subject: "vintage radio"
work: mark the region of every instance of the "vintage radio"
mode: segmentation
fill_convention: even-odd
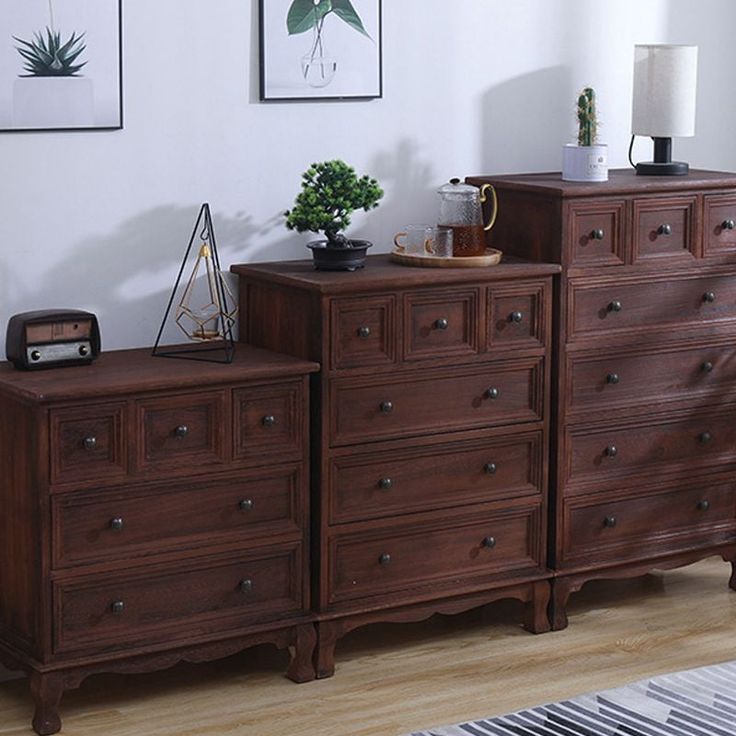
[[[15,315],[9,320],[6,337],[6,357],[18,369],[37,369],[90,363],[99,355],[101,346],[98,322],[94,314],[80,310],[38,310]]]

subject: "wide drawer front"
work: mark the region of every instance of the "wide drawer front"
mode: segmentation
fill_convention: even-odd
[[[528,359],[505,363],[492,363],[480,368],[439,372],[414,373],[390,382],[382,382],[370,379],[339,379],[331,382],[331,443],[337,445],[399,437],[427,432],[465,429],[538,420],[542,418],[543,396],[543,372],[541,359]]]
[[[563,555],[564,559],[583,558],[593,559],[603,556],[640,556],[643,549],[651,545],[675,549],[684,542],[697,543],[698,536],[707,535],[710,543],[716,541],[712,535],[714,530],[723,529],[723,541],[728,541],[734,534],[736,527],[736,487],[732,484],[711,487],[707,485],[703,488],[612,500],[601,503],[590,503],[589,499],[566,502],[564,516],[564,546]]]
[[[278,552],[244,553],[236,557],[194,565],[190,562],[176,569],[157,573],[113,574],[72,582],[55,582],[54,587],[55,620],[59,622],[54,634],[54,650],[58,653],[91,647],[122,647],[164,639],[168,641],[196,636],[253,623],[266,617],[272,618],[298,613],[302,607],[301,564],[301,544],[291,543]]]
[[[330,523],[335,524],[445,508],[456,508],[464,504],[484,502],[542,493],[542,432],[533,432],[514,436],[495,437],[407,449],[361,453],[332,459],[330,473]]]
[[[406,593],[407,589],[427,587],[436,590],[446,587],[455,587],[479,577],[487,585],[489,575],[539,568],[542,564],[542,536],[540,507],[536,505],[503,512],[475,513],[464,518],[448,519],[428,524],[409,524],[380,533],[370,532],[337,534],[330,539],[329,601],[333,603],[367,597],[380,597],[399,591]]]
[[[649,331],[672,325],[700,325],[736,319],[736,275],[714,275],[713,276],[676,278],[660,281],[628,281],[596,286],[573,284],[570,291],[570,323],[568,327],[569,338],[603,335],[609,335],[613,332],[633,329]]]
[[[155,554],[189,547],[204,546],[228,539],[251,541],[275,534],[298,533],[302,525],[304,482],[298,465],[227,477],[195,484],[181,484],[152,491],[148,487],[141,496],[132,491],[92,492],[54,496],[52,502],[54,566],[60,567],[137,555]]]
[[[596,352],[593,356],[577,356],[570,358],[567,396],[572,411],[605,410],[617,407],[658,400],[670,401],[681,400],[703,393],[721,393],[736,385],[736,348],[729,346],[688,347],[664,352],[629,354]]]
[[[719,415],[704,415],[673,420],[634,425],[617,425],[599,428],[581,427],[567,432],[568,481],[566,494],[591,484],[600,487],[615,483],[621,476],[663,474],[687,478],[699,471],[736,465],[736,424],[733,414]]]

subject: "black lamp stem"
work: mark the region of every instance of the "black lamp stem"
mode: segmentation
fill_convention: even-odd
[[[671,157],[672,153],[672,141],[671,137],[653,137],[654,147],[654,158],[653,162],[643,162],[636,164],[636,170],[638,175],[659,176],[679,176],[688,174],[689,168],[688,164],[684,162],[673,162]]]

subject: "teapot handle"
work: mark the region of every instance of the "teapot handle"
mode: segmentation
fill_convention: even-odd
[[[490,219],[488,223],[484,228],[485,232],[491,230],[496,221],[498,210],[498,203],[495,188],[490,184],[486,183],[481,187],[480,194],[480,202],[484,204],[487,200],[486,191],[487,193],[490,189],[492,206],[492,211]]]

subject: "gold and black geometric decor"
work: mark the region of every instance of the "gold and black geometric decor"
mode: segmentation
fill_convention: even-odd
[[[205,202],[200,210],[159,330],[152,353],[155,356],[225,363],[230,363],[233,359],[235,347],[232,331],[238,311],[233,295],[224,279],[222,274],[209,205]],[[193,345],[160,346],[161,338],[172,315],[176,326]],[[187,280],[183,282],[184,272],[195,244],[199,247]]]

